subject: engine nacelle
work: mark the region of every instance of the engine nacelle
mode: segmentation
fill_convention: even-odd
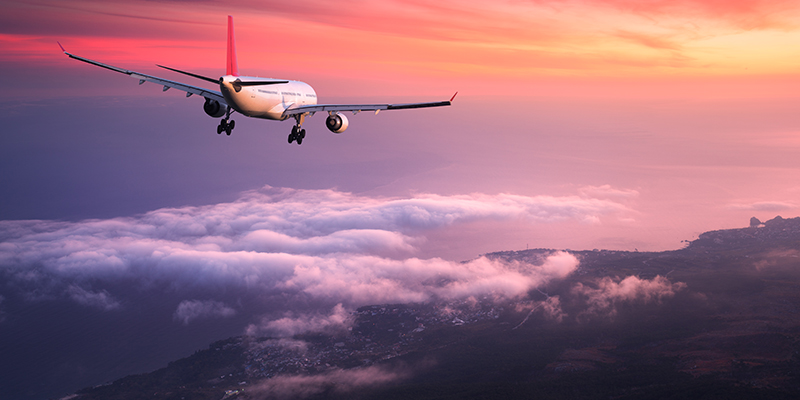
[[[326,120],[326,125],[329,130],[334,133],[341,133],[345,131],[349,125],[349,121],[345,116],[341,114],[336,113],[328,116]]]
[[[208,115],[215,118],[222,117],[226,112],[226,108],[221,105],[218,101],[206,98],[203,107],[204,112]]]

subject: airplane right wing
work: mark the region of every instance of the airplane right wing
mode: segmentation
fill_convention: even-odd
[[[354,112],[369,111],[376,111],[376,113],[382,110],[412,109],[419,108],[425,108],[445,106],[450,106],[457,93],[448,101],[420,103],[392,104],[321,104],[290,107],[283,112],[284,116],[290,116],[299,114],[312,113],[323,111],[335,112],[350,111]]]
[[[186,98],[195,94],[211,100],[215,100],[223,106],[227,106],[225,99],[220,92],[199,87],[178,82],[145,74],[112,66],[68,53],[59,42],[59,45],[64,53],[71,58],[124,74],[131,76],[138,79],[141,86],[145,81],[158,84],[163,86],[163,91],[173,88],[186,92]]]

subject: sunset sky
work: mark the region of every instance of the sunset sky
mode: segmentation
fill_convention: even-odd
[[[508,96],[594,95],[604,97],[634,96],[639,97],[689,96],[699,88],[715,88],[701,97],[738,97],[790,95],[795,91],[786,84],[797,81],[800,32],[796,22],[800,13],[797,1],[707,1],[703,0],[647,1],[610,0],[606,1],[350,1],[332,2],[300,0],[288,3],[277,1],[205,2],[161,1],[6,1],[2,7],[2,61],[9,66],[59,67],[66,74],[80,74],[84,66],[66,63],[52,48],[57,39],[71,51],[128,67],[152,71],[156,62],[209,74],[218,73],[224,53],[226,14],[235,16],[241,68],[253,74],[286,76],[312,81],[321,92],[343,95],[444,95],[456,88],[468,95],[496,95],[501,86]]]
[[[704,231],[748,226],[750,217],[800,216],[800,1],[650,0],[344,1],[3,1],[0,6],[0,267],[0,336],[24,342],[1,351],[19,349],[21,357],[51,338],[36,336],[73,327],[71,317],[40,330],[37,304],[76,308],[88,325],[113,326],[139,338],[162,337],[137,327],[168,330],[175,345],[166,352],[148,341],[109,356],[125,365],[91,364],[92,378],[60,374],[70,385],[92,385],[130,373],[148,371],[220,338],[287,322],[293,329],[332,320],[364,304],[458,298],[489,293],[512,297],[578,269],[580,262],[567,252],[526,270],[477,257],[488,252],[529,248],[647,250],[678,249]],[[315,87],[320,103],[440,101],[459,93],[451,107],[349,115],[350,128],[338,136],[326,130],[322,114],[306,119],[303,146],[286,144],[292,123],[251,119],[235,114],[236,128],[230,137],[214,132],[219,121],[202,113],[202,99],[147,83],[65,57],[56,42],[74,54],[116,66],[198,85],[207,83],[155,67],[155,63],[214,77],[224,74],[227,15],[234,17],[240,73],[247,75],[301,80]],[[72,372],[72,355],[61,365],[44,348],[30,369],[46,364]],[[80,332],[68,337],[86,341],[73,357],[91,353],[95,339]],[[0,375],[32,376],[15,366],[0,365]],[[450,279],[448,291],[428,286],[434,276]],[[117,326],[103,319],[123,315]],[[153,317],[140,324],[134,315]]]
[[[617,206],[611,214],[489,220],[471,219],[457,229],[426,233],[423,255],[462,259],[480,252],[525,247],[674,249],[704,230],[742,226],[753,214],[763,219],[798,213],[800,125],[796,116],[800,78],[800,4],[794,1],[608,1],[465,1],[297,2],[57,1],[3,2],[0,18],[4,127],[17,133],[6,136],[3,219],[69,219],[125,216],[162,208],[235,200],[242,192],[267,186],[301,189],[332,189],[387,200],[421,195],[466,196],[520,195],[533,199],[607,201]],[[140,86],[127,77],[71,60],[58,51],[56,40],[73,53],[114,65],[179,80],[187,78],[154,67],[158,63],[215,77],[223,72],[227,14],[235,17],[240,70],[245,74],[303,80],[314,86],[322,102],[442,100],[459,91],[453,108],[354,116],[348,133],[333,137],[312,117],[313,135],[300,149],[284,145],[289,124],[238,118],[240,127],[232,138],[212,137],[215,121],[198,112],[200,102],[149,84]],[[224,172],[211,172],[206,159],[216,160]],[[125,192],[111,197],[108,188]],[[58,145],[75,149],[58,153]]]

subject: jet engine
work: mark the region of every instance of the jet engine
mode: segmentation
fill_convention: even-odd
[[[326,120],[326,125],[329,130],[334,133],[341,133],[345,131],[349,125],[348,119],[342,114],[335,113],[328,116]]]
[[[203,107],[204,112],[208,115],[215,118],[222,117],[226,112],[226,108],[221,105],[218,101],[206,98]]]

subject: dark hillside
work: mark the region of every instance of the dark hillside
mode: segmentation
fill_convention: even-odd
[[[236,338],[222,342],[150,374],[128,377],[102,387],[81,391],[79,398],[238,398],[523,399],[663,399],[798,398],[800,391],[800,218],[786,219],[777,218],[755,227],[707,232],[681,250],[663,252],[573,251],[582,263],[568,278],[531,291],[526,298],[497,302],[489,298],[443,303],[364,306],[355,312],[352,331],[335,336],[305,335],[290,339]],[[538,249],[488,254],[492,258],[538,263],[554,250]]]

